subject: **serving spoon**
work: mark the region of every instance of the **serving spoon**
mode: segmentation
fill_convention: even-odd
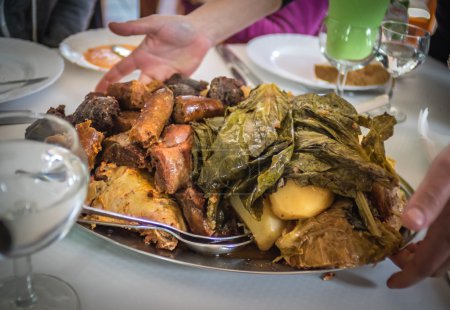
[[[226,254],[237,250],[253,242],[253,237],[249,233],[226,237],[211,237],[198,235],[183,231],[169,225],[147,219],[139,218],[87,206],[83,204],[82,211],[83,214],[97,215],[113,219],[124,220],[128,222],[132,222],[137,224],[126,224],[93,220],[82,217],[78,219],[79,223],[130,229],[143,229],[160,230],[169,233],[192,250],[203,254],[214,255]]]

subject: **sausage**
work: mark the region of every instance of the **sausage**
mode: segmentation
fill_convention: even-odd
[[[199,120],[206,118],[224,115],[225,107],[223,103],[220,100],[216,99],[198,96],[178,96],[175,100],[175,105],[173,114],[173,118],[176,123],[186,123]]]

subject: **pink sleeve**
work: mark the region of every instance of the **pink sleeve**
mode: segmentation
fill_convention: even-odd
[[[279,33],[296,33],[314,35],[318,33],[321,23],[327,12],[328,6],[328,0],[294,0],[292,2],[273,14],[262,19],[227,39],[226,43],[246,43],[252,38],[266,34]]]

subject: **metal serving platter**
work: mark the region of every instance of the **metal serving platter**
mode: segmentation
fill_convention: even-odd
[[[279,254],[278,250],[274,247],[269,251],[263,252],[258,250],[253,243],[243,249],[229,254],[217,256],[210,256],[194,252],[184,247],[180,243],[174,251],[157,249],[154,245],[145,244],[137,232],[118,228],[104,227],[97,226],[93,231],[89,225],[80,224],[76,225],[87,232],[123,248],[135,252],[154,258],[174,263],[197,268],[212,269],[224,271],[266,274],[293,274],[324,273],[344,269],[340,268],[329,269],[329,268],[301,270],[293,268],[281,262],[274,263]],[[403,190],[408,198],[412,195],[413,190],[409,184],[401,179],[401,186]],[[411,241],[415,234],[406,229],[402,229],[405,244]]]

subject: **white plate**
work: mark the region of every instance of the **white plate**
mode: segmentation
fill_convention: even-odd
[[[321,54],[317,37],[297,34],[271,34],[258,37],[251,40],[247,46],[247,55],[258,66],[272,73],[295,82],[298,82],[308,87],[324,89],[334,89],[336,85],[316,78],[313,65],[327,63],[327,61]],[[380,87],[380,85],[371,85],[369,86],[345,86],[344,89],[353,91],[374,89]]]
[[[145,36],[140,35],[138,36],[129,36],[127,37],[114,34],[108,29],[104,28],[102,29],[96,29],[78,33],[70,36],[61,43],[59,47],[61,54],[69,61],[82,67],[101,72],[107,72],[107,69],[97,66],[89,62],[85,59],[83,54],[90,48],[102,45],[122,44],[139,45]]]
[[[19,39],[7,38],[0,38],[0,81],[18,80],[42,77],[48,77],[46,80],[36,83],[28,85],[23,84],[0,85],[0,103],[20,98],[31,94],[41,90],[54,83],[60,76],[64,69],[64,61],[56,51],[42,45],[29,41]]]

